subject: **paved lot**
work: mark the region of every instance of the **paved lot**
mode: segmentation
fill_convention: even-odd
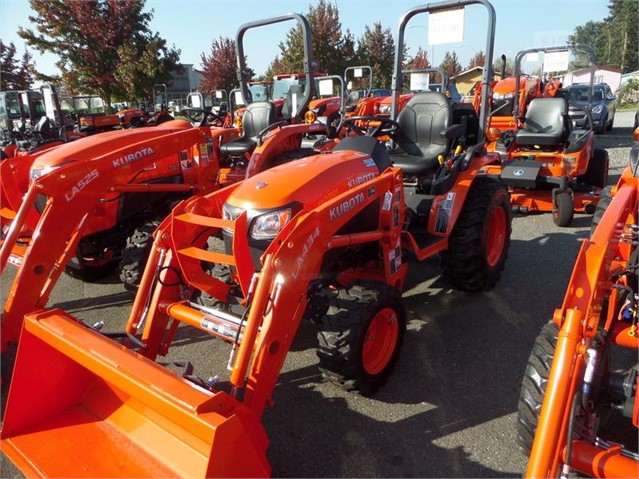
[[[577,215],[571,228],[556,228],[549,214],[515,217],[509,259],[497,288],[483,295],[456,292],[441,278],[438,258],[413,266],[404,296],[409,313],[409,328],[397,368],[386,386],[371,398],[348,394],[322,381],[316,369],[315,332],[311,325],[303,325],[290,352],[274,395],[275,407],[266,412],[263,420],[271,441],[268,456],[277,477],[518,477],[525,471],[526,459],[514,443],[517,402],[522,375],[534,338],[561,302],[575,256],[590,227],[590,216]],[[107,320],[109,330],[122,326],[130,308],[130,298],[113,277],[98,284],[84,284],[64,275],[49,303],[89,321]],[[170,356],[191,360],[202,377],[225,370],[229,347],[217,339],[181,334]],[[607,148],[611,158],[610,183],[614,182],[627,162],[632,138],[632,113],[618,113],[613,131],[597,137],[597,146]],[[21,477],[4,457],[0,469],[0,477]],[[5,299],[12,276],[11,271],[2,276],[2,295]]]

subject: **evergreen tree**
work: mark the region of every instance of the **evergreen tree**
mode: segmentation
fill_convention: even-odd
[[[395,45],[392,34],[389,28],[383,28],[380,22],[375,22],[372,28],[367,25],[363,34],[358,41],[357,56],[360,64],[371,66],[373,73],[373,84],[374,88],[390,88],[392,79],[394,64]]]
[[[11,90],[25,90],[30,88],[33,82],[33,72],[34,66],[31,61],[32,57],[28,50],[24,53],[21,62],[15,58],[17,53],[16,48],[13,42],[6,46],[0,39],[0,91]]]
[[[461,63],[460,65],[456,52],[447,51],[444,56],[442,63],[440,65],[441,70],[451,78],[462,71]]]

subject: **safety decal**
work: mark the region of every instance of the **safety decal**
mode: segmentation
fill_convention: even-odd
[[[451,213],[455,198],[456,194],[452,192],[448,192],[446,199],[440,202],[436,220],[435,231],[439,233],[446,233],[450,222]]]
[[[401,245],[398,239],[398,244],[394,249],[389,252],[389,262],[390,270],[391,274],[395,274],[401,267],[402,263],[401,252]]]
[[[384,195],[383,207],[381,208],[385,211],[389,211],[391,207],[393,198],[393,194],[389,191],[386,191]]]

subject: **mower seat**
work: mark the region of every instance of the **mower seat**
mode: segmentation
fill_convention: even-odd
[[[406,174],[420,175],[434,172],[439,166],[438,155],[445,155],[449,152],[451,141],[446,132],[452,120],[452,108],[450,102],[442,93],[431,91],[415,94],[407,103],[398,116],[397,121],[399,126],[396,138],[397,147],[389,153],[394,166],[401,168]]]
[[[253,151],[257,145],[257,138],[259,133],[275,121],[276,116],[274,103],[269,102],[253,102],[247,106],[242,119],[243,135],[239,138],[228,142],[220,146],[220,151],[222,155],[231,156],[242,156]]]
[[[516,142],[521,146],[547,146],[562,145],[565,141],[566,137],[569,132],[568,105],[565,98],[536,98],[531,101],[525,115],[523,128],[517,131],[516,136]]]

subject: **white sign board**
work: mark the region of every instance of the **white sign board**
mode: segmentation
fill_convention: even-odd
[[[244,105],[244,100],[243,102],[242,94],[240,91],[236,91],[235,93],[234,91],[235,100],[235,104],[238,105]]]
[[[326,79],[324,80],[320,80],[319,83],[319,92],[320,96],[329,96],[333,95],[333,80],[331,79]]]
[[[189,100],[190,106],[194,108],[201,108],[201,102],[200,95],[196,94],[192,94],[194,95],[190,95]]]
[[[410,77],[410,91],[429,91],[429,73],[412,73]]]
[[[566,51],[554,52],[544,54],[543,73],[552,72],[559,72],[568,70],[569,57],[569,53],[566,49]]]
[[[222,99],[223,97],[223,92],[221,90],[217,90],[216,92],[215,90],[215,97],[218,99]]]
[[[428,43],[431,45],[459,42],[463,42],[464,26],[464,9],[446,10],[441,12],[433,13],[428,16]]]
[[[357,78],[361,78],[363,75],[363,69],[359,68],[355,68],[357,69],[354,69],[354,77]]]
[[[538,62],[539,60],[539,56],[537,52],[533,52],[525,55],[524,59],[528,62]]]

